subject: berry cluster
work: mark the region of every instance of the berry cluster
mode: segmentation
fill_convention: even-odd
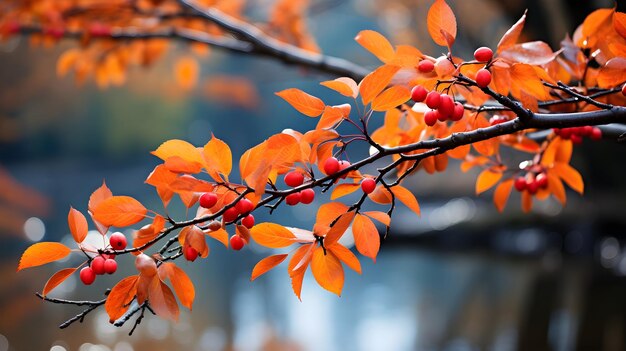
[[[477,85],[482,88],[486,88],[491,82],[492,78],[491,72],[486,68],[481,68],[483,69],[478,70],[476,74],[475,80]],[[490,62],[493,58],[493,52],[490,48],[486,47],[479,47],[474,53],[474,57],[476,61],[481,62]]]
[[[429,126],[435,125],[437,121],[444,122],[448,120],[454,121],[458,121],[462,119],[464,112],[464,108],[462,104],[454,101],[453,97],[444,93],[442,94],[436,91],[429,91],[420,85],[416,85],[411,92],[411,98],[416,102],[424,102],[432,110],[425,112],[424,117],[425,123]]]
[[[599,128],[590,126],[586,126],[582,127],[574,127],[558,129],[558,128],[553,129],[554,133],[560,137],[564,139],[571,139],[574,144],[578,144],[582,143],[584,137],[588,137],[594,140],[598,140],[602,139],[602,132]]]
[[[295,193],[290,194],[285,198],[285,202],[290,206],[294,206],[300,203],[304,204],[308,204],[312,203],[315,197],[315,191],[309,188]],[[295,187],[299,186],[303,184],[305,179],[303,174],[297,171],[292,171],[285,174],[284,179],[285,184],[291,187]]]
[[[222,219],[224,223],[234,222],[240,215],[244,216],[239,223],[249,229],[253,227],[255,223],[255,217],[250,213],[254,209],[254,205],[249,199],[244,198],[239,200],[236,204],[225,211],[222,216]],[[209,192],[202,195],[199,200],[200,206],[209,209],[217,205],[218,199],[217,194]],[[245,245],[245,240],[238,235],[234,234],[230,239],[231,247],[235,250],[241,250]],[[193,247],[185,247],[183,254],[186,259],[193,262],[198,257],[198,253]],[[209,224],[208,229],[213,231],[221,228],[222,224],[218,221],[214,221]]]
[[[115,255],[101,254],[91,259],[89,266],[82,268],[79,274],[79,277],[82,283],[86,285],[91,285],[95,280],[97,275],[112,274],[116,272],[117,268],[117,263],[115,260]],[[109,239],[110,246],[115,250],[122,250],[126,248],[127,244],[126,236],[119,232],[114,232]]]
[[[515,189],[520,192],[527,191],[532,195],[536,194],[539,189],[543,189],[547,188],[548,184],[548,178],[545,172],[541,172],[537,173],[529,172],[525,177],[521,176],[515,179],[514,184]]]

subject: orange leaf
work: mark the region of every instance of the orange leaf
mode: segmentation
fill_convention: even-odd
[[[197,62],[194,58],[190,57],[181,57],[176,63],[174,68],[176,80],[180,87],[187,90],[193,88],[196,84],[198,79],[199,71],[199,66]]]
[[[345,204],[338,202],[329,202],[331,203],[326,203],[320,206],[317,213],[316,218],[316,224],[320,224],[322,225],[329,226],[331,222],[338,218],[341,215],[347,212],[348,208]]]
[[[408,101],[411,95],[410,91],[406,88],[402,86],[393,86],[386,90],[376,97],[372,102],[372,109],[375,111],[385,111],[396,107]]]
[[[613,15],[613,22],[614,28],[618,34],[624,38],[626,38],[626,13],[619,12],[615,12]]]
[[[326,249],[332,252],[339,260],[345,264],[350,268],[359,274],[363,273],[362,272],[360,263],[357,257],[353,254],[351,250],[348,249],[340,244],[336,243],[325,247]]]
[[[161,264],[158,270],[161,279],[169,279],[172,284],[173,288],[181,303],[184,306],[191,310],[195,296],[195,289],[192,281],[184,271],[173,263],[165,263]]]
[[[367,216],[376,220],[388,227],[390,226],[390,222],[391,220],[390,216],[386,213],[378,211],[369,211],[367,212],[362,213],[366,215],[368,215]]]
[[[357,250],[363,255],[370,258],[375,261],[380,247],[380,236],[373,222],[368,217],[358,214],[357,214],[353,225],[352,230]]]
[[[227,248],[228,248],[229,242],[229,236],[227,232],[222,228],[218,229],[220,230],[212,231],[206,231],[205,234],[220,242]]]
[[[323,112],[325,105],[323,101],[316,97],[306,93],[301,90],[295,88],[291,88],[275,93],[277,95],[282,98],[298,111],[310,117],[317,117]]]
[[[609,60],[600,70],[600,72],[597,78],[599,86],[603,88],[611,88],[616,86],[626,81],[626,58],[620,57],[616,57]]]
[[[159,317],[170,320],[177,321],[179,314],[179,308],[175,298],[170,288],[155,276],[149,285],[148,298],[150,306]]]
[[[448,46],[453,44],[456,37],[457,31],[457,27],[456,18],[452,10],[444,0],[436,0],[430,8],[427,17],[427,25],[429,33],[434,42],[441,46]]]
[[[202,164],[195,162],[191,162],[184,159],[178,156],[174,156],[167,159],[164,164],[166,168],[172,172],[177,173],[182,173],[195,174],[200,172],[202,168]]]
[[[563,206],[566,204],[566,192],[561,180],[550,172],[548,172],[548,189]]]
[[[132,244],[134,248],[140,247],[153,240],[163,229],[165,225],[165,219],[161,215],[157,215],[154,220],[152,224],[144,226],[133,235],[134,239]],[[133,255],[137,255],[141,253],[138,251],[132,253]]]
[[[270,248],[281,248],[289,246],[296,242],[296,238],[292,232],[280,225],[273,223],[261,223],[254,226],[250,231],[252,238],[260,245]]]
[[[36,243],[27,248],[21,257],[17,271],[27,268],[43,265],[55,261],[59,260],[68,256],[71,252],[70,248],[60,243],[54,242],[39,242],[41,243]]]
[[[160,145],[155,151],[151,152],[154,156],[158,157],[164,161],[166,161],[168,158],[177,156],[189,162],[194,163],[198,163],[203,164],[204,162],[202,156],[196,147],[189,143],[185,141],[176,139],[172,139],[165,142]]]
[[[583,194],[584,190],[584,183],[582,177],[579,172],[568,164],[559,162],[559,163],[554,164],[554,168],[550,169],[550,173],[554,173],[564,181],[567,185],[578,193]]]
[[[341,94],[348,97],[356,98],[358,95],[358,87],[355,81],[351,78],[346,77],[342,77],[334,80],[325,81],[320,83],[320,84]]]
[[[504,34],[497,46],[497,51],[498,53],[516,44],[519,38],[525,24],[526,16],[526,11],[521,18]]]
[[[203,152],[204,158],[207,164],[209,173],[212,171],[216,171],[224,175],[227,180],[230,173],[232,168],[232,153],[228,145],[221,140],[213,136],[209,142],[204,147]],[[220,179],[213,176],[216,181],[222,181]]]
[[[334,200],[339,198],[350,194],[356,191],[361,187],[358,183],[345,183],[336,186],[331,194],[331,200]]]
[[[258,262],[253,269],[250,280],[252,281],[264,274],[278,265],[285,260],[288,254],[279,254],[277,255],[273,255],[265,258]]]
[[[311,267],[313,275],[318,284],[325,289],[339,296],[340,297],[344,282],[344,272],[340,262],[334,254],[328,251],[325,254],[322,247],[316,247],[313,253]]]
[[[208,256],[210,250],[206,242],[204,233],[198,226],[194,225],[190,225],[182,229],[179,235],[179,243],[184,247],[189,246],[195,249],[199,253],[200,257],[205,258]]]
[[[137,284],[139,276],[135,275],[124,278],[113,287],[108,295],[107,299],[104,306],[107,313],[110,319],[110,323],[112,323],[124,315],[124,313],[128,310],[130,303],[134,298],[137,293]]]
[[[503,174],[499,172],[494,172],[490,169],[486,169],[481,172],[478,177],[476,183],[476,194],[478,195],[494,186],[498,181],[502,178]]]
[[[503,211],[505,207],[511,192],[514,181],[513,179],[508,179],[499,184],[494,192],[494,196],[493,200],[495,205],[499,212]]]
[[[92,193],[89,199],[88,208],[89,211],[92,212],[100,202],[109,198],[112,197],[112,193],[110,189],[107,187],[105,182],[103,181],[102,185]]]
[[[140,202],[133,198],[128,196],[114,196],[101,202],[94,210],[93,215],[95,219],[104,225],[108,226],[123,227],[132,225],[144,219],[146,215],[147,210]]]
[[[79,211],[71,207],[68,214],[68,222],[71,233],[74,239],[77,243],[81,243],[87,235],[88,230],[88,226],[87,221],[84,215]]]
[[[315,129],[320,129],[329,128],[334,126],[344,118],[348,118],[351,110],[351,105],[347,104],[336,106],[326,106],[322,115]]]
[[[49,279],[46,283],[43,289],[42,295],[45,296],[64,281],[73,273],[78,269],[76,268],[67,268],[61,270],[57,272],[52,276]]]
[[[324,243],[330,245],[338,241],[342,236],[348,228],[352,222],[355,216],[355,212],[351,211],[343,214],[335,223],[330,229],[324,238]]]
[[[363,79],[359,85],[359,89],[364,106],[368,104],[382,91],[388,86],[394,76],[400,68],[399,66],[384,65],[369,74]]]
[[[394,194],[395,198],[401,202],[419,216],[420,214],[420,208],[416,198],[415,198],[414,194],[407,189],[403,187],[398,185],[399,186],[392,187],[391,190]]]
[[[522,210],[527,213],[528,212],[532,209],[532,195],[529,194],[528,191],[524,191],[523,193],[522,191]]]
[[[395,52],[393,47],[385,37],[381,34],[375,31],[371,30],[363,30],[358,33],[355,39],[359,44],[369,51],[374,55],[380,60],[385,63],[394,58]]]

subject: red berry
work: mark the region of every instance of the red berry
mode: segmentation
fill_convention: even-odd
[[[105,273],[105,268],[104,264],[105,262],[105,258],[101,256],[96,256],[91,262],[90,266],[93,271],[95,275],[101,275]]]
[[[577,134],[572,134],[570,138],[574,144],[581,144],[583,140],[583,137],[581,135]]]
[[[300,201],[302,204],[308,204],[312,203],[315,197],[315,191],[312,189],[305,189],[300,192],[301,196]]]
[[[626,96],[626,85],[625,83],[622,87],[621,92],[623,96]]]
[[[418,102],[422,102],[425,100],[428,93],[428,89],[427,91],[423,86],[419,85],[416,85],[411,91],[411,97],[413,101]]]
[[[211,208],[217,204],[218,198],[216,194],[211,192],[207,193],[205,193],[200,197],[199,202],[200,206],[207,209]]]
[[[536,194],[539,188],[539,184],[533,179],[527,179],[526,182],[526,190],[532,195]]]
[[[127,244],[127,240],[125,236],[120,232],[114,232],[109,239],[110,244],[113,249],[118,250],[122,250],[126,248]]]
[[[300,192],[296,192],[298,193],[294,193],[287,195],[287,196],[285,200],[288,205],[293,206],[297,205],[300,201],[301,200],[301,196]]]
[[[253,203],[249,200],[244,198],[238,201],[235,206],[236,209],[239,214],[246,214],[251,212],[254,208],[254,207]]]
[[[292,171],[287,173],[284,177],[284,181],[286,185],[292,187],[296,187],[302,185],[304,181],[304,175],[301,173],[296,171]]]
[[[478,71],[476,75],[476,82],[478,86],[482,88],[486,88],[490,83],[492,78],[491,74],[489,70],[483,68]]]
[[[583,129],[582,135],[589,137],[592,135],[593,131],[593,127],[591,126],[584,126]]]
[[[436,110],[429,110],[431,111],[427,111],[424,115],[424,120],[426,125],[430,126],[434,126],[436,123],[438,119],[438,115],[439,115]]]
[[[515,187],[517,191],[521,192],[526,189],[526,179],[523,177],[519,177],[515,179],[514,183],[514,187]]]
[[[536,176],[535,181],[541,189],[542,188],[546,188],[548,185],[548,178],[546,174],[544,173],[540,173]]]
[[[91,36],[98,37],[109,36],[111,33],[111,29],[107,26],[103,24],[97,22],[92,24],[89,28],[89,32]]]
[[[447,94],[441,94],[440,97],[440,103],[438,109],[439,113],[444,116],[444,120],[448,118],[453,114],[455,106],[453,98]]]
[[[339,166],[339,162],[335,157],[331,157],[325,160],[323,168],[324,168],[324,172],[328,175],[330,175],[334,174],[338,172],[340,168]]]
[[[558,135],[563,139],[570,139],[570,138],[572,134],[572,130],[569,128],[562,128],[561,130],[560,128]]]
[[[233,250],[239,251],[240,250],[245,246],[245,241],[238,235],[233,235],[230,239],[230,244]]]
[[[437,114],[437,119],[442,122],[445,122],[448,118],[448,116],[443,114],[438,110],[435,110],[436,116]]]
[[[220,221],[214,220],[209,223],[208,228],[211,231],[216,231],[222,228],[221,223]]]
[[[108,259],[104,261],[104,269],[107,274],[111,274],[115,273],[117,269],[117,265],[116,261],[111,259]]]
[[[435,91],[432,91],[428,93],[426,98],[425,101],[426,104],[429,108],[434,109],[438,108],[440,104],[441,98],[439,93]]]
[[[238,217],[239,213],[235,207],[232,207],[228,209],[223,213],[223,221],[227,223],[232,222]]]
[[[493,52],[490,48],[486,47],[479,47],[474,53],[474,58],[478,61],[482,62],[486,62],[490,61],[493,57]]]
[[[241,220],[241,224],[245,226],[245,227],[249,229],[253,227],[255,223],[255,220],[253,215],[251,214],[249,214]]]
[[[361,187],[362,191],[366,194],[370,194],[371,193],[375,190],[376,186],[376,181],[372,178],[364,178],[361,183]]]
[[[196,261],[194,260],[198,257],[198,253],[197,250],[190,246],[188,246],[184,248],[183,252],[185,259],[191,262]]]
[[[592,132],[590,136],[591,139],[594,140],[598,140],[602,139],[602,130],[596,127],[593,127]]]
[[[81,282],[86,285],[91,285],[95,280],[96,279],[96,275],[92,269],[93,268],[87,267],[83,267],[85,268],[82,268],[79,274]]]
[[[429,60],[423,60],[419,62],[418,66],[418,70],[423,73],[429,73],[433,71],[434,67],[435,67],[433,62]]]
[[[458,102],[456,102],[454,106],[454,110],[452,115],[451,118],[452,121],[458,121],[462,119],[464,115],[464,108],[462,104]]]
[[[341,160],[340,162],[339,160],[339,170],[341,171],[351,166],[351,164],[350,162],[345,160]],[[343,175],[342,174],[341,178],[344,179],[347,177],[347,173]]]

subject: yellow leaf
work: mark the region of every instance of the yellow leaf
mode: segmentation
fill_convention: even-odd
[[[323,101],[316,97],[306,93],[301,90],[295,88],[291,88],[275,93],[282,98],[298,111],[310,117],[316,117],[320,115],[324,110],[325,105]]]
[[[21,257],[17,271],[19,271],[26,268],[38,266],[62,259],[69,255],[71,251],[68,247],[60,243],[54,242],[43,242],[39,243],[35,243],[25,250]]]
[[[318,284],[325,289],[339,296],[340,297],[344,282],[344,272],[340,262],[332,252],[327,251],[326,255],[321,247],[316,247],[313,253],[311,267],[313,275]]]
[[[250,231],[250,233],[255,242],[262,246],[270,248],[281,248],[289,246],[296,242],[296,238],[292,232],[280,225],[273,223],[261,223],[254,226]]]
[[[443,0],[436,0],[430,7],[427,17],[427,25],[429,33],[434,42],[441,46],[448,46],[453,44],[456,37],[457,29],[456,17],[447,3]]]
[[[494,186],[498,181],[502,178],[503,174],[499,172],[494,172],[490,169],[486,169],[481,172],[478,177],[476,183],[476,194],[478,195]]]
[[[385,37],[381,34],[375,31],[371,30],[364,30],[359,32],[355,39],[359,44],[369,51],[374,55],[380,60],[385,63],[394,58],[395,52],[393,47]]]
[[[376,96],[388,86],[394,76],[400,68],[399,66],[384,65],[367,75],[361,82],[359,86],[359,89],[364,106],[365,105],[369,104]]]
[[[276,255],[273,255],[265,258],[258,262],[253,269],[250,280],[252,281],[264,274],[275,267],[279,264],[284,261],[288,254],[280,254]]]
[[[376,97],[372,102],[372,109],[375,111],[385,111],[396,107],[403,104],[409,100],[411,95],[410,91],[406,88],[402,86],[393,86],[386,90]]]

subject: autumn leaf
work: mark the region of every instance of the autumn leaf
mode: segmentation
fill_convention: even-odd
[[[500,172],[495,172],[490,169],[486,169],[481,172],[478,177],[476,183],[476,194],[478,195],[491,188],[502,178],[503,174]]]
[[[176,139],[171,139],[161,144],[155,151],[151,152],[153,155],[159,158],[164,161],[167,161],[168,158],[175,157],[179,157],[188,162],[193,163],[199,163],[203,165],[204,161],[201,154],[196,147],[189,143],[185,141]]]
[[[374,55],[380,60],[385,63],[386,63],[395,57],[395,51],[393,47],[385,37],[381,34],[375,31],[371,30],[364,30],[359,32],[355,38],[358,43]]]
[[[548,180],[548,189],[560,203],[564,206],[566,203],[566,192],[561,180],[557,176],[552,174],[552,172],[547,172]]]
[[[354,218],[356,213],[353,211],[343,213],[326,234],[324,238],[324,243],[330,245],[338,241],[343,235],[349,227],[352,222]]]
[[[568,164],[559,162],[555,164],[553,168],[551,168],[549,173],[554,173],[560,178],[571,188],[577,192],[582,195],[584,191],[584,183],[582,177],[579,172]]]
[[[615,12],[613,15],[613,24],[616,31],[621,37],[626,39],[626,13],[620,12]]]
[[[318,122],[316,129],[330,128],[334,126],[345,118],[348,118],[351,110],[351,105],[347,104],[336,106],[326,106],[323,113]]]
[[[505,207],[513,187],[514,183],[514,179],[509,179],[500,183],[496,188],[494,192],[494,196],[493,200],[496,207],[499,212],[503,211]]]
[[[176,294],[182,305],[191,310],[195,296],[195,291],[193,283],[186,273],[180,268],[173,263],[165,262],[158,267],[158,272],[161,279],[169,279]]]
[[[356,183],[346,183],[342,184],[336,185],[331,194],[331,200],[334,200],[339,198],[350,194],[356,191],[360,188],[360,184]]]
[[[164,164],[167,169],[175,173],[180,173],[195,174],[200,172],[202,168],[202,164],[195,162],[190,162],[178,156],[174,156],[167,159]]]
[[[402,86],[392,86],[392,87],[384,91],[379,95],[372,101],[372,109],[375,111],[385,111],[396,107],[406,102],[410,99],[411,93],[408,89]]]
[[[526,18],[526,11],[521,18],[505,33],[499,42],[497,46],[497,52],[499,53],[504,50],[516,44],[520,36],[525,24]]]
[[[279,254],[277,255],[273,255],[265,258],[258,262],[253,269],[250,280],[252,281],[264,274],[278,265],[285,260],[288,254]]]
[[[141,247],[156,238],[158,234],[162,231],[165,225],[165,219],[161,215],[157,215],[154,220],[152,224],[144,226],[136,232],[134,233],[133,248]],[[141,251],[133,252],[133,255],[139,255]]]
[[[17,270],[18,271],[26,268],[38,266],[62,259],[69,255],[71,253],[71,249],[61,243],[53,242],[41,242],[39,243],[35,243],[25,250],[21,257]]]
[[[389,65],[384,65],[373,71],[364,78],[359,85],[359,89],[364,106],[365,105],[369,104],[373,99],[389,85],[394,75],[399,71],[400,67]]]
[[[316,117],[320,115],[324,110],[325,105],[323,101],[316,97],[306,93],[299,89],[291,88],[275,93],[282,98],[298,111],[310,117]]]
[[[626,79],[626,58],[620,57],[616,57],[609,60],[600,70],[600,72],[597,78],[598,80],[598,85],[603,88],[611,88],[623,83]]]
[[[375,262],[376,257],[380,248],[380,236],[376,227],[372,221],[368,217],[358,214],[357,214],[354,220],[354,223],[352,229],[356,247],[359,253],[367,257],[369,257]]]
[[[395,198],[401,202],[416,214],[419,216],[420,214],[420,208],[416,198],[415,198],[414,194],[407,189],[399,185],[391,188],[392,193],[394,194]]]
[[[92,193],[89,199],[88,208],[90,212],[93,212],[97,205],[101,202],[113,196],[111,191],[107,186],[105,182],[103,181],[102,185]]]
[[[340,262],[332,252],[326,252],[326,254],[321,246],[314,249],[312,258],[311,267],[313,275],[318,284],[325,289],[339,296],[340,297],[344,282],[344,272]]]
[[[78,269],[76,268],[65,268],[55,273],[46,283],[44,287],[42,292],[42,296],[45,296],[64,281],[72,274]]]
[[[139,276],[135,275],[124,278],[113,287],[108,295],[107,299],[104,306],[110,320],[110,323],[114,323],[118,319],[123,316],[128,309],[137,292],[137,283],[139,279]]]
[[[206,258],[209,254],[210,250],[206,242],[205,235],[203,231],[199,227],[195,225],[191,225],[183,228],[179,234],[179,241],[180,245],[184,248],[191,247],[197,251],[201,258]]]
[[[205,232],[208,236],[218,241],[223,244],[226,248],[228,248],[229,242],[229,237],[227,231],[222,228],[219,229],[214,231],[209,230]]]
[[[351,250],[348,249],[339,243],[335,243],[327,246],[326,245],[326,249],[332,252],[339,260],[345,264],[350,268],[359,274],[363,273],[362,272],[360,263],[357,257],[353,254]]]
[[[232,153],[229,146],[223,141],[213,136],[209,142],[204,146],[203,153],[208,168],[210,175],[213,170],[223,175],[228,179],[228,175],[230,174],[232,167]],[[218,181],[222,181],[219,177],[213,176],[214,180]]]
[[[356,98],[358,95],[358,86],[355,81],[351,78],[346,77],[342,77],[334,80],[325,81],[320,83],[320,84],[341,94],[348,97]]]
[[[178,321],[179,313],[179,308],[175,298],[170,288],[155,276],[150,283],[148,293],[148,300],[151,308],[158,316],[164,319],[168,319],[174,321]]]
[[[453,44],[457,33],[457,27],[456,18],[452,10],[446,2],[445,0],[436,0],[430,7],[427,17],[427,25],[429,33],[435,43],[441,46],[449,46]]]
[[[261,223],[254,226],[250,231],[250,233],[254,241],[263,246],[270,248],[281,248],[289,246],[296,242],[296,238],[291,231],[280,225],[273,223]]]
[[[378,211],[369,211],[367,212],[363,212],[363,214],[378,221],[388,227],[390,226],[390,222],[391,220],[390,216],[386,213]]]
[[[144,219],[146,215],[147,210],[140,202],[133,198],[128,196],[113,196],[101,202],[94,210],[93,214],[95,219],[102,224],[107,226],[124,227],[132,225]]]
[[[86,237],[88,232],[88,226],[87,221],[84,215],[79,211],[71,207],[68,214],[68,222],[71,233],[74,239],[78,243],[82,243]]]

